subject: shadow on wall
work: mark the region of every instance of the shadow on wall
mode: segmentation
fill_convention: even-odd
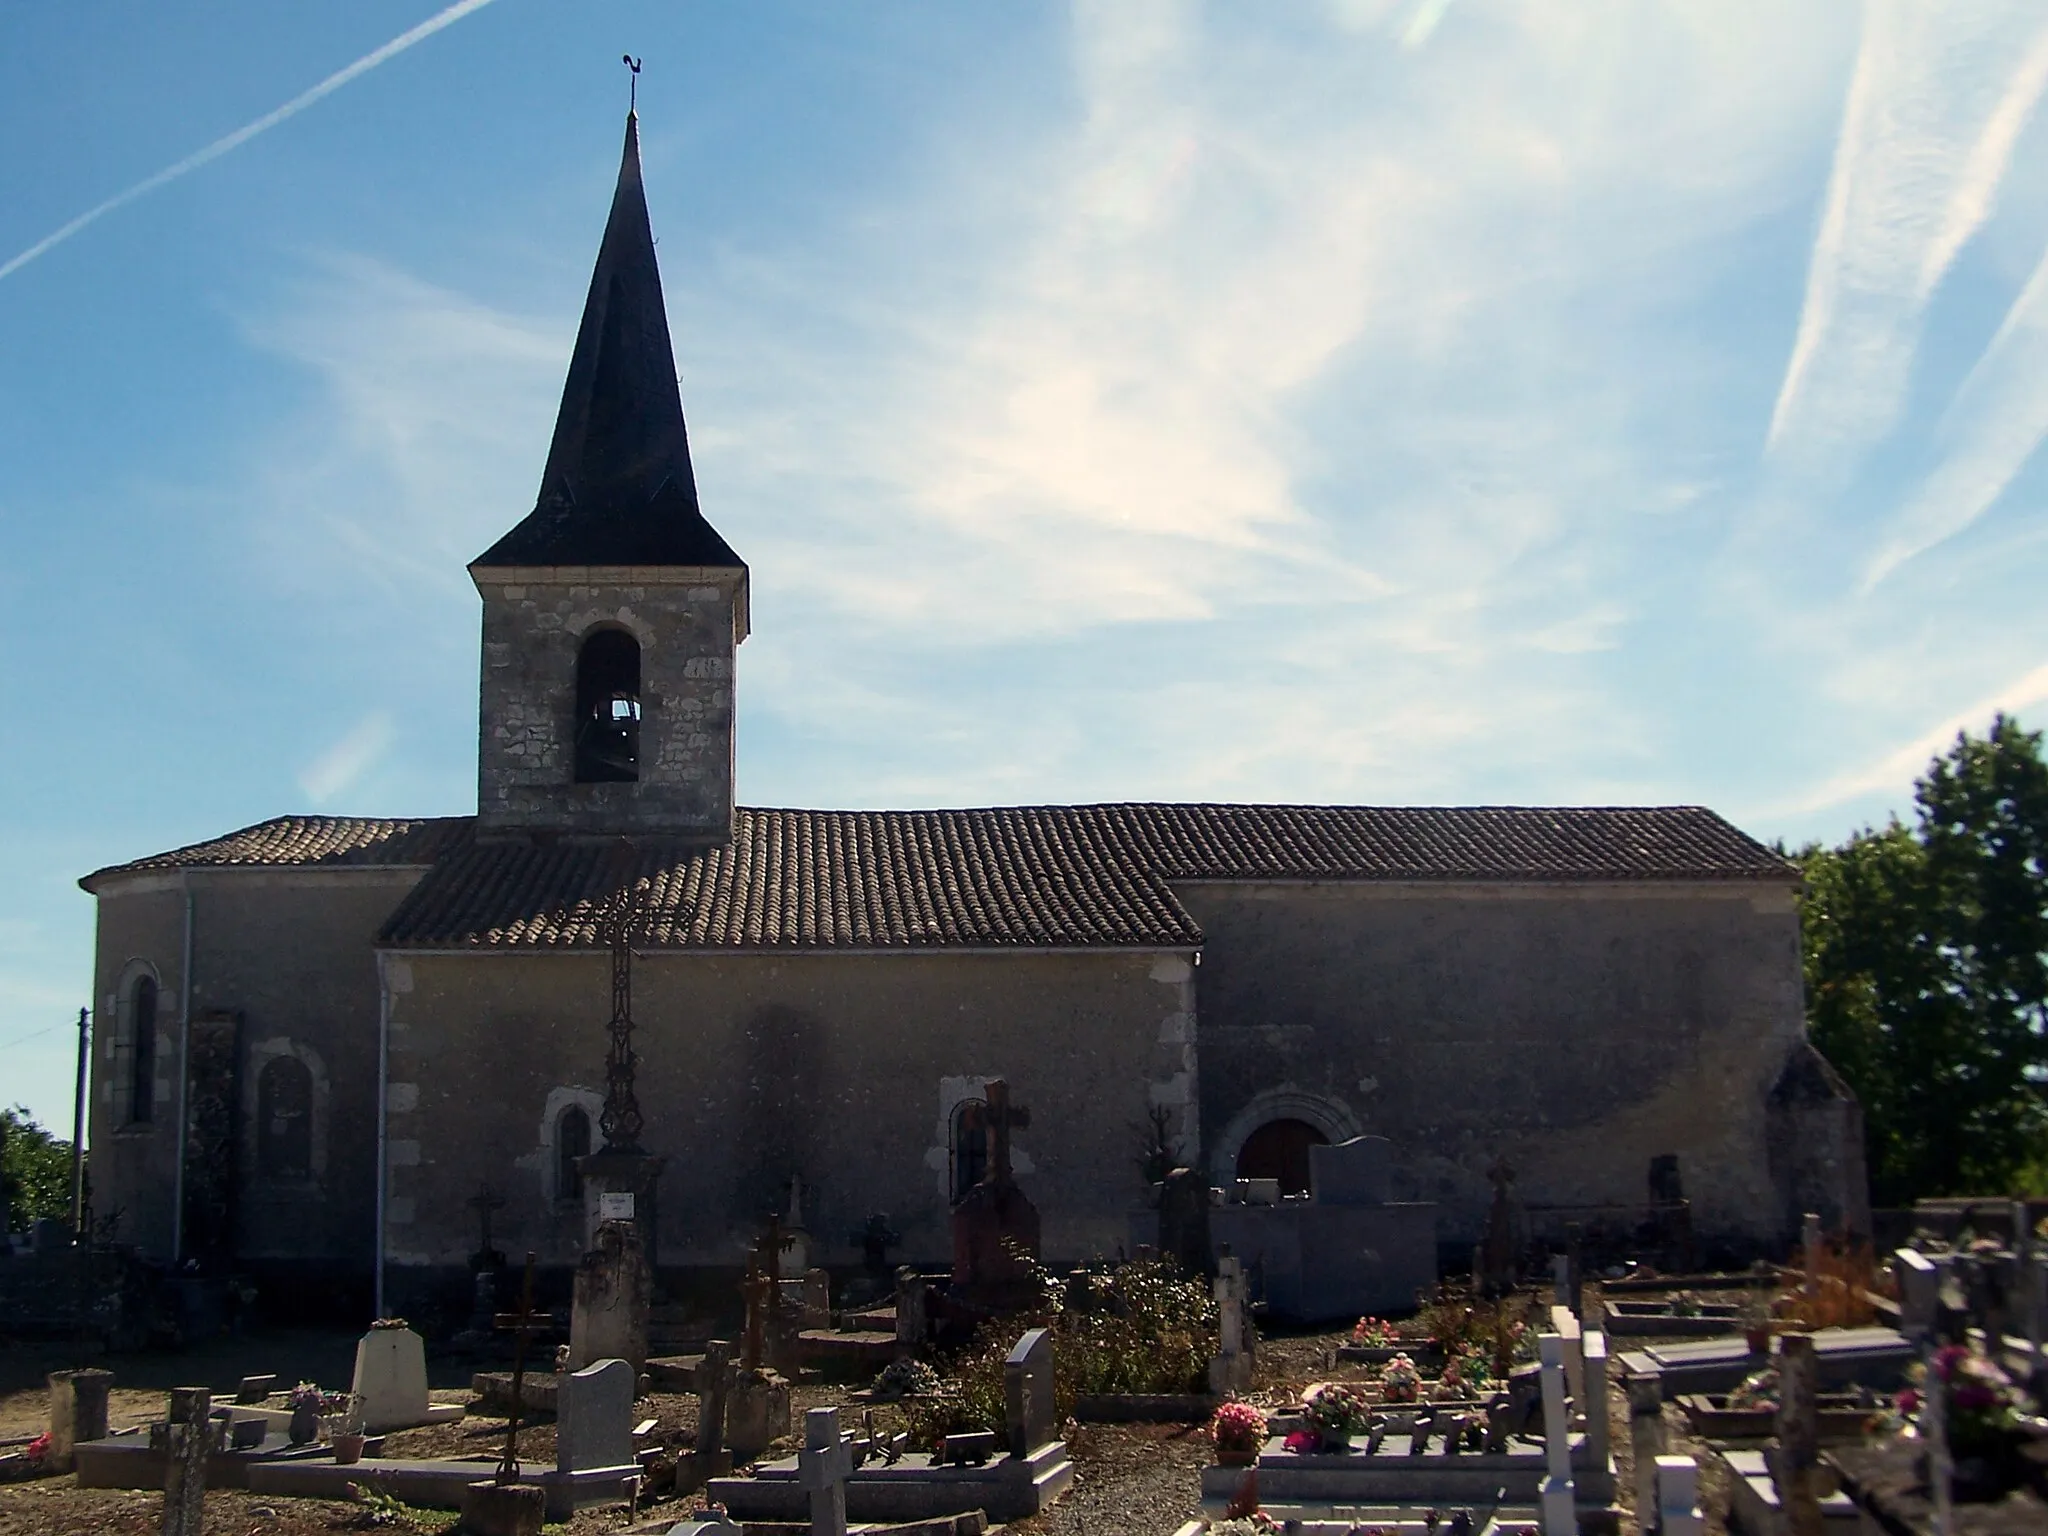
[[[1793,1047],[1767,1099],[1767,1146],[1772,1179],[1780,1205],[1781,1230],[1787,1242],[1798,1236],[1804,1212],[1817,1212],[1826,1231],[1837,1234],[1845,1227],[1855,1238],[1868,1239],[1873,1231],[1865,1157],[1863,1118],[1859,1102],[1843,1078],[1810,1041],[1801,1041]]]
[[[744,1077],[732,1222],[750,1232],[767,1213],[785,1208],[792,1174],[801,1174],[809,1185],[822,1173],[814,1131],[823,1104],[826,1058],[825,1026],[821,1020],[796,1008],[778,1004],[755,1011],[744,1026]]]

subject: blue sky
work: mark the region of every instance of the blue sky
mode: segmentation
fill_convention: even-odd
[[[755,634],[740,654],[740,789],[746,802],[854,807],[1162,797],[1434,803],[1709,803],[1755,835],[1834,839],[1907,803],[1911,779],[1948,737],[2003,707],[2048,722],[2048,263],[2048,15],[2035,3],[1934,6],[1332,0],[1286,4],[652,4],[490,0],[22,262],[70,221],[257,121],[437,15],[433,3],[81,4],[0,11],[0,473],[0,1008],[0,1098],[69,1125],[70,1018],[88,998],[92,911],[78,874],[287,811],[432,815],[473,809],[477,601],[462,566],[529,508],[618,157],[628,48],[639,54],[646,174],[705,510],[753,568]]]

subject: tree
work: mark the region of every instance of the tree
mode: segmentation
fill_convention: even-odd
[[[10,1110],[0,1110],[0,1137],[4,1137],[4,1164],[0,1164],[0,1186],[5,1189],[7,1229],[20,1230],[39,1217],[67,1217],[71,1203],[71,1143],[56,1138],[35,1122],[28,1110],[18,1105]]]
[[[1925,1195],[2007,1192],[2048,1168],[2048,765],[2041,757],[2041,737],[2000,714],[1983,740],[1963,734],[1916,785],[1917,825],[1865,829],[1834,850],[1812,845],[1795,856],[1806,876],[1802,937],[1811,1036],[1857,1092],[1864,1108],[1874,1200],[1899,1205]]]

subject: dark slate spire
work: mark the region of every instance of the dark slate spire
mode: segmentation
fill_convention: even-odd
[[[619,177],[566,380],[555,430],[535,510],[475,561],[474,566],[638,565],[744,568],[744,564],[700,513],[641,174],[636,116],[629,113]]]

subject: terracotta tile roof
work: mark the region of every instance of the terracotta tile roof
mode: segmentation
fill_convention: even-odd
[[[1768,850],[1705,809],[1451,809],[1125,804],[895,812],[741,809],[731,846],[705,852],[641,840],[635,848],[636,944],[693,948],[1048,947],[1190,946],[1202,941],[1199,927],[1173,893],[1173,882],[1202,879],[1603,880],[1793,879],[1793,870]],[[625,873],[603,845],[479,842],[450,853],[400,905],[379,940],[398,947],[547,947],[598,943]]]
[[[1708,810],[1692,807],[1597,809],[1111,804],[928,811],[738,810],[733,843],[711,851],[644,837],[632,845],[636,945],[691,948],[1182,947],[1201,943],[1201,930],[1173,893],[1173,883],[1200,880],[1794,880],[1792,867]],[[199,865],[434,865],[388,920],[378,941],[399,948],[550,948],[599,944],[625,873],[617,843],[475,839],[469,817],[410,822],[284,817],[215,840],[95,874]]]
[[[208,840],[123,864],[104,867],[82,878],[79,884],[90,892],[103,877],[147,871],[183,868],[251,866],[430,866],[452,847],[469,841],[473,817],[396,819],[307,816],[278,817]]]

